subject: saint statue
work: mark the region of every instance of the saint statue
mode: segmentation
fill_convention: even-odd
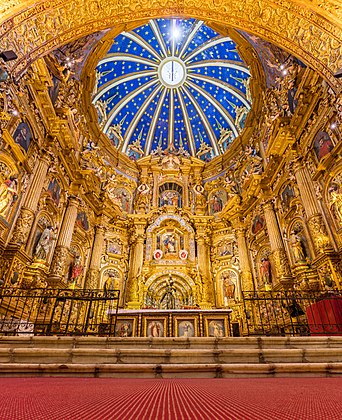
[[[13,203],[17,198],[17,176],[11,176],[10,178],[4,181],[0,187],[0,216],[4,217],[5,218],[8,214],[10,208]]]
[[[306,261],[306,256],[301,237],[294,231],[291,232],[290,243],[293,254],[295,262],[302,262]]]
[[[78,255],[76,257],[75,255],[74,263],[73,261],[71,272],[71,282],[73,282],[76,284],[79,278],[82,274],[83,270],[83,266],[81,263],[81,257],[82,256]]]
[[[268,258],[262,258],[261,260],[260,269],[260,273],[261,279],[264,284],[264,285],[268,285],[272,283],[271,263],[270,262]]]
[[[173,284],[173,280],[170,274],[170,278],[166,281],[166,290],[163,296],[162,297],[161,302],[166,308],[167,309],[175,309],[176,304],[175,299],[175,295],[176,289]]]
[[[34,254],[35,259],[46,261],[47,257],[50,249],[55,238],[53,234],[54,230],[52,226],[47,226],[43,231],[40,237],[35,249]]]

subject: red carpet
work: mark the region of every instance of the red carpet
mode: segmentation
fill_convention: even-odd
[[[51,378],[8,378],[0,380],[0,420],[32,419],[36,420],[73,419],[112,419],[116,420],[127,419],[137,420],[142,419],[258,419],[262,420],[273,419],[279,420],[284,419],[294,420],[315,419],[342,419],[342,378],[290,378],[256,379],[131,379]]]

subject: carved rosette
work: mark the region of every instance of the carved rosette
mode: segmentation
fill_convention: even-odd
[[[321,215],[316,215],[308,220],[308,225],[311,233],[315,248],[316,252],[321,254],[324,250],[332,248],[330,242],[329,236],[325,225],[323,219]]]
[[[58,277],[63,277],[65,273],[66,266],[68,255],[68,248],[63,246],[57,246],[54,253],[53,260],[51,266],[51,275]]]
[[[86,278],[85,288],[88,289],[96,289],[98,286],[99,275],[99,271],[95,269],[89,269],[87,273]]]
[[[11,242],[18,244],[22,244],[26,243],[27,240],[34,220],[34,214],[31,210],[22,208],[16,224],[15,229],[13,233]]]

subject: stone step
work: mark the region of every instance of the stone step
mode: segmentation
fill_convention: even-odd
[[[0,363],[34,363],[38,364],[57,363],[62,364],[66,363],[85,364],[93,363],[108,364],[148,364],[152,363],[159,364],[188,364],[195,363],[199,365],[210,363],[230,364],[239,363],[249,364],[264,363],[329,363],[342,362],[342,348],[294,349],[231,349],[149,349],[110,349],[76,348],[72,349],[36,348],[0,348]]]
[[[150,363],[142,364],[84,364],[68,363],[64,364],[54,363],[41,364],[29,363],[22,364],[14,363],[0,363],[0,377],[7,377],[83,377],[142,378],[243,378],[282,377],[329,377],[342,376],[342,363],[281,363],[259,364],[187,364],[154,364]]]
[[[241,348],[260,349],[319,348],[342,348],[342,336],[291,337],[239,337],[217,338],[202,337],[184,338],[146,338],[140,337],[128,338],[106,337],[81,337],[41,336],[0,336],[0,348],[62,348],[66,349],[79,348],[130,348],[149,349],[153,348],[168,349],[237,349]]]

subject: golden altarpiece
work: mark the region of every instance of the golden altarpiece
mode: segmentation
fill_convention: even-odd
[[[119,290],[122,317],[118,319],[119,335],[198,335],[228,335],[228,313],[236,334],[244,333],[246,312],[243,302],[244,292],[262,292],[287,290],[316,291],[342,290],[341,236],[342,228],[342,169],[340,129],[342,104],[339,95],[314,70],[286,54],[280,79],[270,83],[255,48],[256,42],[217,25],[216,31],[231,36],[237,43],[239,52],[250,69],[252,77],[245,95],[254,101],[248,116],[236,113],[236,120],[246,118],[235,139],[230,139],[230,132],[221,126],[217,141],[218,153],[208,159],[208,145],[192,155],[171,135],[147,154],[141,148],[141,138],[148,142],[148,133],[140,133],[128,147],[122,130],[124,121],[112,126],[109,134],[103,134],[108,109],[100,99],[95,102],[99,72],[94,68],[108,50],[111,34],[103,34],[71,43],[34,61],[15,83],[10,79],[0,84],[1,166],[0,206],[0,275],[2,288],[47,288]],[[77,70],[67,65],[70,60]]]

